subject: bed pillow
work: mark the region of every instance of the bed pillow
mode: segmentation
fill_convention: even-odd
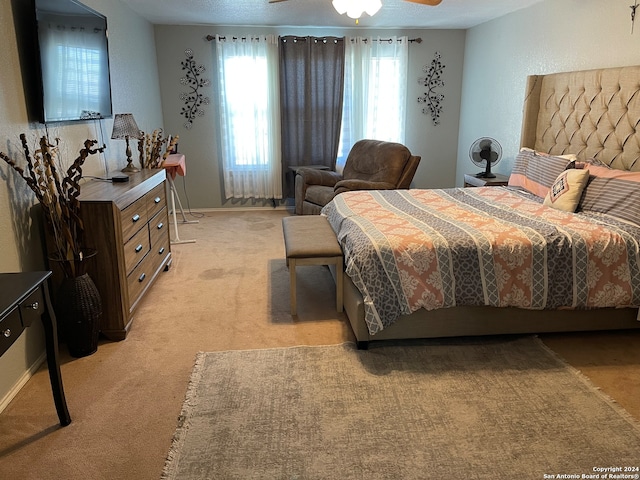
[[[560,210],[570,212],[575,212],[584,190],[590,177],[589,170],[585,169],[576,169],[574,168],[565,170],[559,175],[547,194],[544,200],[544,205]]]
[[[559,175],[564,171],[568,163],[576,160],[576,156],[572,154],[557,156],[535,151],[528,148],[522,148],[516,157],[513,169],[509,179],[508,185],[522,188],[539,197],[544,198],[547,194]]]
[[[590,178],[580,201],[579,211],[605,213],[630,222],[640,225],[640,178],[640,172],[632,172],[614,169],[604,166],[586,163],[585,168],[590,172]]]

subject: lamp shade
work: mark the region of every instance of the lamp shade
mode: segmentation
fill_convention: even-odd
[[[128,113],[123,114],[115,114],[111,139],[124,139],[128,137],[138,139],[142,138],[141,132],[132,114]]]

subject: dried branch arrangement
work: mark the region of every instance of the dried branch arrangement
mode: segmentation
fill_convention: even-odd
[[[138,144],[140,164],[143,169],[148,168],[160,168],[167,157],[174,149],[177,144],[179,139],[178,135],[174,136],[164,137],[162,129],[155,129],[152,134],[146,134],[142,131],[142,138]]]
[[[31,155],[25,134],[21,134],[20,138],[26,161],[26,171],[5,153],[0,152],[0,157],[20,175],[35,194],[40,204],[53,241],[55,250],[54,257],[58,260],[69,260],[65,266],[65,275],[75,276],[75,261],[82,260],[85,253],[83,221],[80,216],[80,203],[78,199],[80,192],[80,181],[82,177],[82,165],[89,156],[103,151],[106,147],[92,148],[97,142],[96,140],[86,140],[76,159],[66,171],[66,175],[62,178],[59,172],[59,139],[55,139],[55,144],[50,143],[46,136],[40,137],[39,148]]]

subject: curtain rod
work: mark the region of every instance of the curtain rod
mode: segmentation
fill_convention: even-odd
[[[386,39],[376,38],[372,38],[372,41],[376,41],[387,42],[391,43],[393,40],[394,39]],[[422,42],[422,38],[418,37],[419,38],[408,39],[408,42],[412,43],[413,42],[420,44]],[[363,40],[368,41],[368,37]]]
[[[419,44],[422,42],[422,38],[418,37],[413,39],[408,39],[409,43],[414,42]],[[211,41],[215,40],[216,36],[214,35],[207,35],[205,40]],[[374,41],[385,41],[391,43],[393,39],[371,39]],[[234,40],[241,39],[241,40],[245,40],[251,37],[230,37]],[[296,39],[301,40],[306,40],[306,37],[295,37]],[[225,40],[227,38],[224,36],[220,36],[221,39]]]

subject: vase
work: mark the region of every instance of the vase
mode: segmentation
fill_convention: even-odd
[[[102,315],[102,304],[100,294],[95,284],[86,269],[86,261],[95,255],[95,250],[81,259],[71,260],[61,260],[50,257],[53,261],[58,263],[64,273],[74,272],[74,275],[64,275],[57,290],[55,310],[61,329],[61,336],[65,339],[70,355],[76,358],[87,356],[97,352],[100,323]],[[69,268],[69,262],[74,262],[73,268]]]

